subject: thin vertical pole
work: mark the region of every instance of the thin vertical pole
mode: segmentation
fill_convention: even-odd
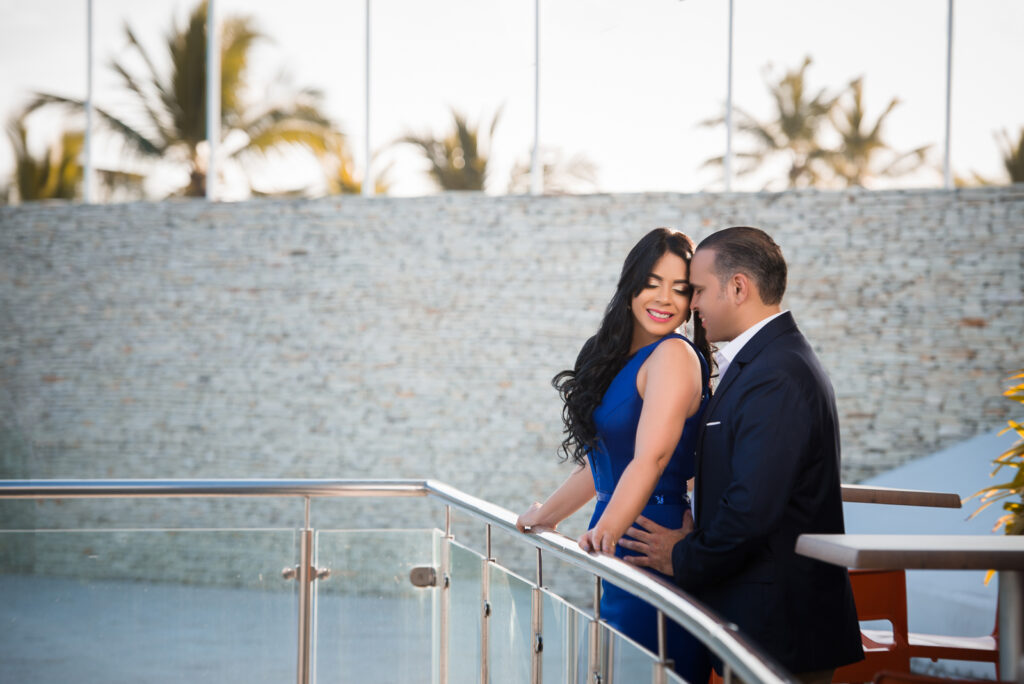
[[[300,560],[298,576],[299,586],[298,641],[297,668],[297,684],[308,684],[310,679],[311,611],[311,575],[313,542],[312,537],[313,531],[307,527],[301,531],[300,548]]]
[[[723,162],[724,182],[724,188],[726,192],[731,191],[733,154],[732,149],[732,136],[733,132],[732,115],[733,65],[733,43],[734,5],[733,0],[729,0],[728,25],[728,47],[727,70],[727,91],[725,117],[726,131],[726,149]]]
[[[658,657],[658,663],[655,668],[655,673],[654,680],[656,684],[666,684],[668,667],[666,643],[666,632],[665,615],[661,610],[657,610],[657,635]]]
[[[999,570],[998,575],[998,617],[999,639],[1007,644],[1010,648],[1003,648],[1000,642],[999,663],[1001,681],[1024,682],[1024,658],[1021,654],[1024,646],[1024,618],[1017,608],[1024,603],[1024,570]]]
[[[361,192],[362,196],[372,196],[374,192],[374,180],[371,165],[371,143],[370,139],[371,123],[371,0],[366,0],[365,5],[365,89],[364,98],[365,102],[364,125],[364,148],[365,168]]]
[[[481,611],[480,676],[480,684],[490,684],[489,669],[489,622],[491,613],[490,594],[490,567],[493,560],[491,544],[491,524],[486,524],[485,529],[485,556],[483,560],[481,589],[482,593]]]
[[[220,45],[218,27],[216,19],[216,0],[209,0],[207,8],[206,92],[207,101],[206,120],[208,154],[206,178],[206,199],[215,200],[218,194],[217,179],[217,166],[218,144],[220,133],[220,111],[221,107],[220,90],[221,83],[220,72]]]
[[[442,543],[441,574],[440,638],[439,657],[439,684],[448,684],[449,660],[450,603],[451,565],[451,542],[453,538],[451,520],[451,505],[445,505],[445,531]]]
[[[953,22],[954,0],[948,0],[947,39],[946,84],[945,123],[945,144],[943,169],[944,175],[944,186],[947,190],[953,187],[951,167],[951,98],[952,76],[953,34]]]
[[[595,575],[594,577],[595,583],[593,594],[594,608],[594,616],[590,626],[590,643],[589,666],[590,674],[588,680],[591,684],[600,684],[601,680],[600,628],[600,620],[601,578]]]
[[[83,198],[86,203],[93,203],[95,199],[95,178],[93,156],[93,101],[94,97],[93,84],[94,41],[93,36],[93,0],[87,0],[87,93],[85,106],[86,120],[84,138],[84,169]]]
[[[543,172],[539,152],[539,105],[540,91],[539,87],[540,71],[540,0],[535,0],[535,20],[534,31],[535,63],[534,86],[534,134],[530,181],[530,191],[532,195],[541,195],[543,191]]]
[[[542,594],[543,580],[542,555],[541,548],[536,548],[536,585],[532,588],[531,599],[531,625],[533,636],[533,646],[531,656],[531,684],[542,684],[543,672],[543,663],[542,659],[543,643],[543,598]]]

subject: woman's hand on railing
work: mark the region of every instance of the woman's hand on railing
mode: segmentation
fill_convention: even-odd
[[[600,520],[597,525],[586,532],[578,538],[578,543],[581,549],[587,553],[591,553],[600,551],[610,555],[614,555],[616,545],[619,541],[619,536],[610,530],[603,527]]]
[[[517,518],[516,525],[517,529],[521,532],[528,533],[536,530],[540,528],[551,531],[556,530],[557,524],[544,519],[542,512],[542,504],[538,502],[534,502],[527,511],[522,514]]]

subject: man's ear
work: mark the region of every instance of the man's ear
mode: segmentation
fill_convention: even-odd
[[[730,279],[727,285],[729,295],[736,304],[741,304],[752,295],[752,282],[744,273],[736,273]]]

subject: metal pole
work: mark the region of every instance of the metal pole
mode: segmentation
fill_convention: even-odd
[[[590,673],[589,680],[590,684],[601,684],[600,629],[600,615],[601,581],[600,577],[594,575],[595,582],[593,594],[594,608],[594,617],[591,623],[589,666]]]
[[[365,168],[361,191],[362,196],[372,196],[374,192],[374,180],[371,165],[371,144],[370,140],[371,120],[371,0],[365,0],[365,77],[365,93],[364,148]]]
[[[951,98],[952,76],[953,30],[953,20],[954,0],[948,0],[947,42],[946,82],[945,127],[944,174],[944,186],[947,190],[953,187],[950,159],[951,135]]]
[[[532,195],[543,195],[543,170],[539,154],[539,102],[540,92],[539,88],[540,70],[540,0],[535,0],[535,24],[534,28],[535,56],[534,101],[534,136],[530,177],[530,191]]]
[[[658,663],[655,669],[655,682],[658,684],[665,684],[667,680],[667,674],[668,665],[667,660],[666,637],[666,630],[665,617],[663,611],[657,610],[657,633],[658,655]]]
[[[727,89],[725,118],[726,128],[726,150],[723,163],[724,181],[724,190],[730,193],[732,184],[732,163],[733,159],[732,144],[733,127],[732,122],[733,43],[734,5],[733,0],[729,0],[728,29]]]
[[[531,596],[531,625],[533,636],[533,647],[531,655],[531,684],[542,684],[543,670],[542,652],[543,648],[543,614],[542,589],[543,583],[542,552],[539,547],[536,551],[536,584],[533,588]]]
[[[998,575],[998,590],[999,663],[1001,680],[1015,682],[1024,680],[1024,660],[1021,656],[1024,651],[1024,618],[1016,607],[1024,604],[1024,570],[999,570]]]
[[[86,120],[84,136],[84,161],[83,198],[86,203],[93,203],[95,199],[95,179],[92,149],[93,145],[93,75],[94,50],[93,31],[93,0],[87,0],[87,94],[85,106]]]
[[[220,135],[220,111],[221,107],[220,92],[220,44],[216,16],[216,7],[215,0],[209,0],[207,10],[206,93],[207,100],[206,115],[206,125],[208,152],[206,176],[206,199],[215,201],[218,195],[217,180],[217,163],[218,143]]]
[[[447,684],[449,669],[449,640],[450,622],[451,544],[453,537],[451,530],[451,505],[445,505],[445,533],[442,541],[441,576],[440,635],[439,660],[439,684]]]
[[[308,684],[310,677],[311,587],[312,551],[313,546],[312,539],[313,531],[307,527],[301,531],[300,550],[300,560],[298,576],[299,588],[298,639],[297,670],[297,684]]]
[[[480,672],[480,684],[489,684],[489,620],[491,612],[490,597],[490,565],[493,560],[491,550],[491,524],[486,524],[485,529],[485,558],[483,559],[481,588],[482,592],[481,617]]]

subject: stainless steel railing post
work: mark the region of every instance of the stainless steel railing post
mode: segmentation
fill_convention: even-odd
[[[595,582],[593,594],[594,608],[594,616],[590,626],[590,641],[589,666],[590,674],[589,681],[593,684],[602,684],[601,667],[600,638],[600,611],[601,589],[601,577],[594,575]]]
[[[533,635],[533,646],[531,656],[531,684],[542,684],[543,621],[543,611],[542,594],[543,580],[542,553],[541,548],[536,548],[536,583],[531,594],[531,627]]]
[[[441,544],[440,629],[439,660],[439,684],[447,684],[449,672],[450,605],[451,563],[451,542],[453,538],[451,523],[451,505],[445,505],[445,532]]]
[[[298,636],[298,656],[297,679],[298,684],[309,684],[310,678],[311,592],[311,578],[313,539],[313,529],[306,528],[301,531],[300,546],[300,561],[298,571],[299,593]]]
[[[654,672],[654,684],[666,684],[667,679],[666,628],[664,612],[657,610],[657,633],[658,655],[659,661]]]
[[[485,529],[485,556],[482,562],[482,570],[481,591],[482,595],[481,614],[481,639],[480,684],[489,684],[489,622],[491,613],[490,596],[490,566],[493,561],[491,542],[491,524],[486,524]]]

